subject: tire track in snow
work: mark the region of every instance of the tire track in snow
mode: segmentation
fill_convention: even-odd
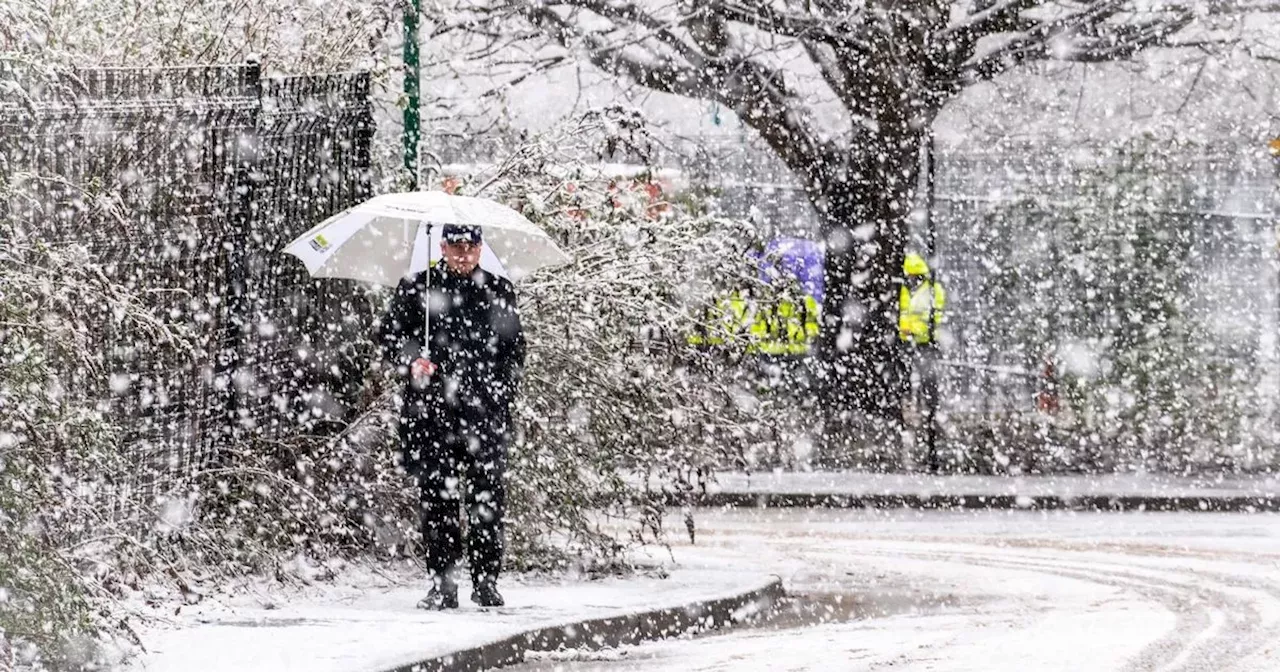
[[[1046,558],[1042,554],[994,551],[987,544],[975,550],[950,546],[934,550],[921,549],[919,544],[894,540],[896,546],[863,552],[890,559],[908,557],[931,562],[962,562],[968,565],[1008,570],[1037,572],[1096,583],[1128,591],[1164,605],[1175,617],[1175,626],[1170,633],[1148,644],[1127,667],[1132,670],[1171,672],[1219,670],[1258,651],[1279,637],[1280,590],[1260,588],[1253,584],[1241,585],[1239,575],[1183,569],[1155,568],[1118,562],[1113,558]]]
[[[888,559],[909,557],[925,562],[957,563],[994,569],[1036,572],[1106,585],[1163,605],[1175,618],[1173,629],[1147,645],[1122,669],[1169,672],[1214,671],[1228,668],[1256,654],[1268,652],[1280,638],[1280,584],[1265,573],[1275,573],[1276,553],[1165,546],[1146,540],[1131,542],[1104,540],[1061,540],[1037,537],[954,535],[870,535],[831,530],[814,531],[729,529],[716,531],[716,537],[753,537],[783,546],[818,546],[806,552],[845,558],[873,555]],[[840,553],[830,550],[832,541],[841,544]]]
[[[1192,662],[1222,661],[1216,653],[1201,650],[1223,640],[1225,623],[1229,621],[1233,626],[1230,635],[1244,630],[1252,632],[1261,617],[1250,605],[1233,602],[1223,592],[1201,585],[1159,579],[1131,572],[1111,570],[1095,562],[1043,562],[1020,558],[998,559],[975,555],[960,555],[969,564],[1000,569],[1036,572],[1096,583],[1135,593],[1146,599],[1163,604],[1175,617],[1175,626],[1169,634],[1147,645],[1129,667],[1133,669],[1173,672],[1186,669],[1208,670],[1213,668],[1201,666],[1185,667]]]
[[[1164,642],[1191,642],[1202,638],[1212,627],[1213,619],[1203,610],[1187,611],[1184,587],[1167,582],[1154,581],[1120,572],[1107,571],[1091,564],[1042,562],[1024,558],[992,556],[984,553],[950,549],[940,552],[900,550],[872,551],[867,554],[890,559],[911,558],[929,562],[956,563],[1002,571],[1014,571],[1053,576],[1089,582],[1133,593],[1148,601],[1162,604],[1175,618],[1173,629],[1156,643],[1149,644],[1138,657],[1149,658],[1152,650],[1166,652],[1169,658],[1180,652],[1169,652]],[[1158,661],[1149,661],[1138,666],[1138,669],[1151,670],[1159,666]],[[1219,611],[1226,603],[1216,599],[1212,611]]]

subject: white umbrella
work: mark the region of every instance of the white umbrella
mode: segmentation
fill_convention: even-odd
[[[350,279],[395,287],[402,278],[428,269],[430,261],[441,258],[440,242],[443,226],[452,224],[482,227],[483,245],[480,266],[515,281],[541,268],[566,263],[569,259],[546,233],[515,210],[490,200],[454,195],[436,191],[387,194],[373,198],[327,219],[287,245],[283,251],[302,260],[312,277]]]
[[[454,195],[436,191],[391,193],[378,196],[327,219],[287,245],[283,251],[300,259],[313,277],[352,279],[395,287],[401,278],[426,270],[431,260],[440,259],[440,238],[443,225],[453,224],[482,227],[483,233],[481,267],[516,281],[539,269],[567,262],[568,258],[545,232],[513,209],[491,200]]]

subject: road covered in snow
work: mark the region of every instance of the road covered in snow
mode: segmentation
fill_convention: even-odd
[[[1029,511],[947,512],[782,509],[745,511],[698,511],[697,545],[739,550],[750,562],[771,565],[784,579],[791,596],[777,613],[758,624],[619,650],[541,654],[520,666],[520,670],[930,670],[999,672],[1034,670],[1147,671],[1280,671],[1280,514],[1258,514],[1033,512]]]

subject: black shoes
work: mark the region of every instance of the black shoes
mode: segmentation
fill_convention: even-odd
[[[426,597],[417,603],[419,609],[431,610],[457,609],[459,605],[457,583],[447,576],[433,577],[433,586]]]
[[[471,601],[482,607],[503,607],[505,603],[503,598],[496,588],[495,582],[491,581],[476,581],[471,596]]]
[[[418,602],[417,607],[426,610],[436,610],[455,609],[459,607],[458,592],[458,587],[455,581],[446,575],[433,578],[433,585],[427,596]],[[499,607],[504,606],[505,600],[496,588],[496,582],[491,580],[474,581],[474,588],[471,594],[471,601],[482,607]]]

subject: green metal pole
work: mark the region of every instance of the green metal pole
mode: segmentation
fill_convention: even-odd
[[[420,136],[420,82],[418,28],[421,5],[421,0],[406,0],[406,7],[403,20],[404,34],[403,54],[404,76],[403,92],[405,97],[403,143],[403,153],[404,167],[409,177],[409,190],[415,190],[418,186],[418,148]]]

